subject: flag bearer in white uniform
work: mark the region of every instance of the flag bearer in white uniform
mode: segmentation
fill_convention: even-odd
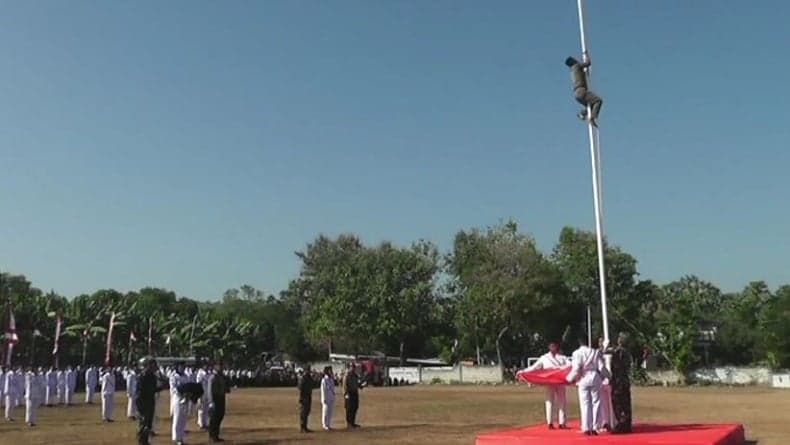
[[[110,366],[106,366],[103,370],[100,378],[101,384],[102,412],[102,420],[105,422],[113,422],[114,395],[115,391],[115,375],[114,371]]]
[[[567,429],[566,400],[566,390],[565,385],[545,385],[545,399],[546,421],[550,430],[554,430],[553,419],[553,414],[556,408],[559,429]],[[559,345],[556,341],[549,344],[549,352],[543,355],[531,366],[526,371],[531,371],[545,369],[556,369],[566,367],[569,363],[567,358],[559,353]]]
[[[600,395],[602,380],[602,372],[606,369],[602,355],[598,349],[593,349],[586,345],[586,340],[579,339],[579,347],[572,355],[572,368],[567,378],[569,382],[575,383],[578,387],[579,400],[581,415],[581,430],[586,435],[596,435],[595,426],[599,425]]]

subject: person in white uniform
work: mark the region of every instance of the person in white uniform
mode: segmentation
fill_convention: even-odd
[[[574,383],[578,386],[579,401],[581,416],[581,430],[586,435],[598,435],[595,426],[599,424],[600,396],[600,390],[602,382],[602,372],[605,368],[604,360],[600,351],[589,347],[584,339],[579,339],[579,347],[572,355],[572,368],[567,378],[568,382]]]
[[[549,430],[555,429],[553,422],[555,408],[557,412],[558,429],[568,429],[567,424],[566,390],[565,385],[545,385],[545,404],[546,420]],[[567,358],[559,353],[559,343],[553,342],[549,344],[549,352],[543,355],[531,366],[527,368],[527,371],[555,369],[566,367],[569,363]]]
[[[42,380],[42,376],[38,375],[31,367],[26,374],[25,379],[25,400],[26,408],[25,421],[30,427],[34,427],[36,423],[38,409],[40,402]]]
[[[321,393],[322,415],[322,426],[325,431],[331,431],[331,427],[335,400],[335,384],[332,366],[328,366],[324,368],[324,375],[321,381]]]
[[[16,393],[14,408],[18,407],[23,404],[24,400],[25,386],[25,373],[24,369],[20,366],[15,373]]]
[[[75,391],[76,387],[76,373],[69,365],[65,372],[65,404],[68,406],[72,405]]]
[[[0,382],[4,386],[5,404],[5,419],[8,421],[13,421],[13,417],[12,413],[14,408],[14,401],[16,398],[17,385],[16,384],[14,371],[8,369],[5,374],[4,382]]]
[[[5,406],[5,381],[6,371],[4,366],[0,366],[0,408],[4,408]]]
[[[200,384],[203,388],[204,392],[199,403],[197,414],[197,424],[201,430],[207,430],[209,425],[209,378],[210,376],[207,370],[207,365],[199,369],[196,374],[196,382]]]
[[[127,403],[127,417],[132,420],[136,420],[137,412],[136,406],[137,396],[137,389],[138,377],[135,368],[129,368],[126,373],[126,390],[128,402]]]
[[[50,367],[50,369],[46,372],[45,377],[46,382],[45,395],[45,405],[48,407],[52,407],[57,401],[57,371],[54,367]]]
[[[61,369],[57,371],[57,392],[59,404],[66,404],[66,373],[65,369]]]
[[[96,388],[98,384],[98,371],[95,366],[91,366],[85,371],[86,393],[86,404],[92,404],[94,397]]]
[[[114,371],[110,366],[106,366],[102,369],[102,373],[100,378],[101,384],[101,391],[102,405],[101,410],[102,420],[105,422],[113,422],[114,395],[115,391],[115,376]]]
[[[171,439],[177,445],[182,445],[184,440],[185,429],[187,414],[187,406],[188,402],[187,397],[183,394],[179,393],[178,388],[182,384],[187,383],[186,378],[183,374],[183,365],[180,364],[176,366],[176,370],[171,373],[169,379],[171,403],[172,424]]]

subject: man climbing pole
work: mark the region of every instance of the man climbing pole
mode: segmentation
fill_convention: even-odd
[[[580,62],[572,57],[568,57],[564,63],[570,68],[574,96],[577,101],[585,107],[585,108],[576,115],[583,120],[589,120],[593,125],[597,127],[597,120],[602,104],[602,99],[597,95],[588,89],[588,85],[586,69],[592,64],[588,57],[584,57],[584,62]],[[587,117],[587,107],[589,106],[591,110],[591,116]]]

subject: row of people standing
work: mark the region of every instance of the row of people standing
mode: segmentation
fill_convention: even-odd
[[[346,413],[346,426],[350,429],[361,427],[356,421],[359,406],[359,392],[364,386],[364,382],[357,373],[356,365],[352,362],[348,365],[348,369],[342,381],[343,394]],[[335,387],[335,377],[331,365],[324,368],[319,387],[321,396],[322,414],[321,418],[322,428],[326,431],[331,431],[336,398]],[[299,412],[300,430],[303,434],[313,432],[308,427],[309,420],[312,404],[312,392],[316,386],[311,373],[310,366],[306,366],[304,370],[300,372],[297,386],[299,393]]]
[[[59,371],[52,368],[46,372],[43,367],[36,368],[28,367],[24,372],[22,368],[12,369],[0,369],[0,403],[3,407],[6,421],[14,421],[14,409],[20,406],[24,400],[25,408],[25,422],[31,427],[36,425],[38,409],[43,406],[52,407],[58,405],[70,406],[74,404],[74,398],[76,383],[76,373],[70,367]],[[100,383],[102,395],[102,419],[108,419],[104,412],[112,410],[112,400],[115,390],[115,372],[112,368],[106,367],[101,374],[93,368],[89,368],[86,381],[91,382],[95,379],[96,383],[88,385],[86,393],[86,403],[92,404],[96,386]]]

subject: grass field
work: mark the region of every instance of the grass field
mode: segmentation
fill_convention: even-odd
[[[359,422],[363,428],[352,431],[344,430],[342,400],[338,400],[335,416],[336,431],[302,435],[298,433],[296,389],[243,389],[230,393],[223,435],[229,444],[325,444],[352,445],[375,444],[417,444],[442,445],[473,444],[476,432],[542,421],[542,390],[523,386],[420,386],[399,388],[369,388],[362,392]],[[634,388],[634,418],[638,421],[691,422],[738,422],[746,425],[748,439],[760,445],[783,445],[790,441],[790,392],[758,387],[740,388],[707,387],[703,388]],[[125,394],[116,396],[115,424],[100,423],[100,408],[96,405],[83,405],[67,408],[41,408],[37,428],[24,426],[24,408],[16,409],[16,421],[11,423],[0,421],[0,445],[89,444],[135,444],[135,423],[125,419]],[[189,420],[186,441],[189,445],[208,444],[206,433],[198,431],[193,418]],[[169,420],[159,418],[154,444],[169,444]],[[316,391],[310,425],[315,430],[320,430],[320,404]],[[569,410],[573,418],[579,417],[575,392],[569,388]],[[159,412],[167,413],[168,396],[163,394]]]

